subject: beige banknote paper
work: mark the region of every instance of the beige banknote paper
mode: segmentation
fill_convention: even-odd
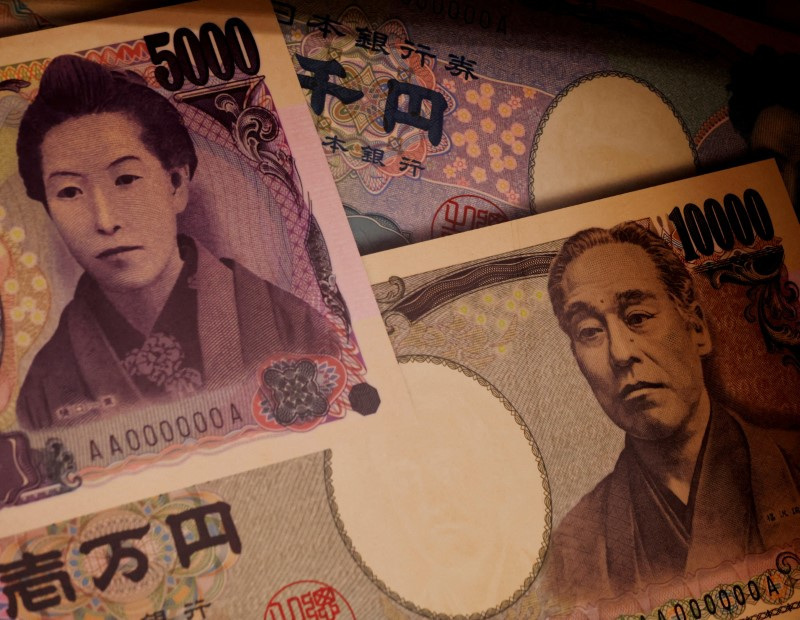
[[[389,439],[371,455],[343,455],[343,459],[374,461],[374,467],[347,465],[358,476],[337,487],[338,509],[362,561],[411,612],[490,616],[506,609],[507,617],[645,617],[650,618],[751,617],[763,611],[798,613],[792,586],[781,590],[775,575],[797,575],[796,556],[786,555],[800,536],[799,336],[800,229],[774,163],[765,162],[660,186],[364,259],[388,331],[418,410],[434,436],[442,423],[452,431],[440,433],[443,454],[457,456],[454,468],[421,436],[422,451],[405,458]],[[472,471],[461,466],[493,462],[505,463],[493,489],[482,491],[482,510],[465,517],[446,499],[453,489],[470,489]],[[444,535],[462,544],[439,558],[436,589],[421,577],[425,566],[415,554],[425,544],[433,553]],[[508,523],[481,519],[485,513],[504,515],[527,501],[535,506],[504,540]],[[464,428],[480,418],[496,421],[474,426],[484,449],[463,441]],[[386,505],[413,505],[413,497],[424,497],[425,509],[408,510],[396,518]],[[359,506],[358,488],[380,489],[383,500]],[[517,427],[512,442],[493,441],[503,426]],[[430,536],[433,510],[447,526]],[[525,477],[519,470],[518,450],[528,453]],[[426,542],[408,542],[412,532]]]
[[[233,6],[211,0],[4,39],[0,52],[0,293],[2,304],[2,358],[0,362],[0,532],[10,533],[52,520],[52,514],[73,515],[333,445],[379,418],[407,410],[405,388],[276,22],[268,2],[244,1]],[[41,509],[31,502],[63,493],[62,497]]]
[[[263,618],[267,620],[351,620],[355,618],[385,618],[399,620],[485,618],[528,619],[542,616],[541,609],[525,594],[484,613],[454,616],[420,608],[394,594],[363,562],[339,510],[338,452],[323,451],[232,476],[153,496],[0,539],[0,615],[5,618],[173,620],[197,618],[222,619]],[[691,612],[702,604],[718,612],[714,617],[738,618],[773,617],[797,609],[798,551],[797,543],[777,553],[750,555],[746,562],[732,563],[699,580],[697,596],[688,596],[677,587],[657,593],[671,598],[670,605],[640,614],[635,607],[622,614],[605,609],[599,616],[632,619],[710,617]],[[500,567],[494,561],[483,566],[483,585],[490,589]],[[440,593],[452,588],[452,583],[439,577],[430,587]],[[449,494],[438,501],[447,505]]]

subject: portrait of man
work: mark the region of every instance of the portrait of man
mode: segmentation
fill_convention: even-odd
[[[742,415],[719,404],[704,377],[704,361],[714,350],[708,324],[696,295],[694,281],[679,257],[655,234],[632,222],[609,229],[584,229],[567,240],[551,264],[548,285],[553,310],[563,331],[568,335],[575,360],[604,413],[625,433],[625,444],[613,470],[570,510],[553,533],[544,568],[549,596],[562,602],[596,601],[599,597],[618,595],[753,553],[762,552],[797,536],[798,519],[776,517],[780,510],[795,505],[800,497],[800,444],[796,433],[766,429],[745,422]]]
[[[226,384],[254,370],[268,356],[275,353],[324,353],[337,356],[339,345],[326,319],[302,299],[259,277],[234,260],[213,256],[199,241],[178,232],[177,216],[191,206],[189,188],[198,160],[192,140],[177,109],[135,74],[115,72],[76,56],[55,57],[42,75],[40,90],[21,121],[17,144],[19,171],[29,197],[41,203],[70,252],[84,271],[52,337],[37,353],[24,380],[17,402],[17,415],[22,428],[37,429],[91,419],[100,403],[119,411],[136,404],[186,396]]]
[[[746,141],[752,156],[756,158],[775,158],[796,213],[800,219],[800,85],[795,77],[800,67],[800,55],[791,53],[781,54],[766,46],[761,46],[751,55],[738,62],[731,70],[729,109],[730,120],[736,130]]]

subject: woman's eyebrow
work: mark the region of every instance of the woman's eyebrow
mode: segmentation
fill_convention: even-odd
[[[119,158],[110,163],[106,168],[109,169],[126,161],[130,160],[141,161],[138,157],[131,155],[127,155]]]
[[[54,171],[49,173],[47,177],[48,180],[54,177],[62,176],[75,177],[82,177],[79,173],[67,171]]]

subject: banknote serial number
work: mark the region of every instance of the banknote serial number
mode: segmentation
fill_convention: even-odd
[[[233,402],[227,407],[211,407],[208,411],[202,410],[180,415],[173,419],[163,419],[159,421],[125,429],[123,432],[109,434],[105,440],[91,438],[88,442],[92,461],[130,455],[145,450],[150,453],[155,448],[165,448],[173,444],[200,437],[208,433],[225,434],[231,430],[240,429],[244,422],[241,414]]]
[[[782,590],[787,587],[780,579],[774,580],[768,573],[761,584],[751,579],[745,584],[736,584],[729,588],[722,587],[712,593],[705,594],[701,602],[694,598],[687,601],[671,604],[671,609],[666,610],[660,609],[657,616],[658,620],[699,620],[704,617],[720,615],[727,616],[744,607],[749,599],[755,603],[762,599],[762,589],[769,589],[764,598],[781,598]],[[646,620],[645,616],[641,615],[639,620]]]
[[[476,8],[473,4],[457,0],[399,0],[403,5],[422,11],[426,11],[440,18],[447,17],[456,22],[462,22],[468,25],[477,24],[482,28],[486,30],[494,29],[496,32],[504,34],[507,32],[507,15],[496,15],[491,11],[484,8]]]
[[[202,86],[207,84],[211,74],[224,81],[231,80],[237,68],[246,75],[254,75],[260,70],[260,57],[257,45],[250,29],[242,19],[233,16],[225,24],[224,29],[213,23],[205,23],[200,27],[199,36],[190,29],[185,27],[179,28],[171,35],[167,31],[146,35],[144,39],[151,61],[156,67],[154,75],[159,84],[168,91],[178,91],[186,80],[196,85]],[[163,48],[170,45],[173,41],[173,51]]]
[[[730,193],[725,195],[721,203],[714,198],[705,199],[702,209],[694,203],[687,203],[682,209],[676,205],[669,215],[669,219],[674,225],[683,247],[686,261],[698,260],[700,254],[710,257],[715,251],[715,246],[724,251],[731,250],[737,241],[742,245],[749,246],[754,244],[756,236],[767,242],[774,237],[774,229],[772,221],[764,201],[760,194],[754,189],[746,189],[741,199],[737,194]]]

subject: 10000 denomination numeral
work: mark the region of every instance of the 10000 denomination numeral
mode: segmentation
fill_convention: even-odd
[[[716,246],[725,251],[732,249],[737,241],[748,247],[754,243],[756,235],[767,242],[774,237],[774,228],[768,211],[761,195],[755,189],[746,189],[743,194],[743,198],[731,193],[725,195],[722,204],[714,198],[705,199],[702,211],[697,204],[689,203],[681,209],[676,206],[670,213],[668,217],[674,225],[683,246],[686,261],[699,259],[699,253],[705,256],[713,255]]]
[[[155,71],[155,78],[162,87],[170,91],[180,90],[186,78],[195,85],[204,85],[209,81],[209,72],[221,80],[229,80],[233,75],[236,68],[247,75],[255,75],[260,67],[260,56],[252,33],[244,21],[235,17],[226,22],[224,31],[215,23],[205,23],[200,27],[199,36],[187,28],[178,28],[171,37],[168,31],[147,35],[143,38],[153,64],[158,65]],[[174,42],[174,51],[159,48],[169,45],[171,38]]]

